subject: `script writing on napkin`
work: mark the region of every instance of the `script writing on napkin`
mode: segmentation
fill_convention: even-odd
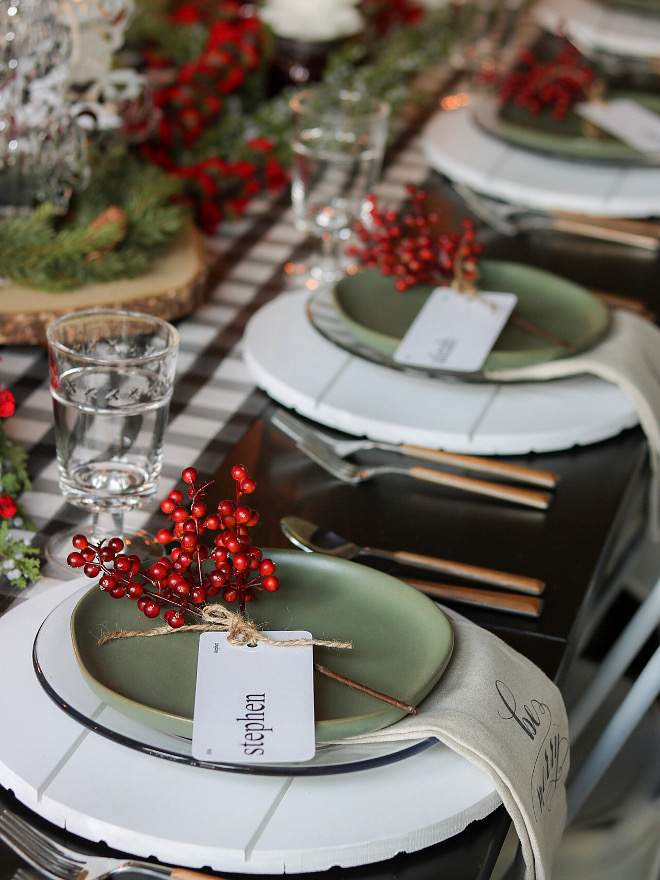
[[[365,736],[352,738],[351,742],[372,742],[433,736],[489,774],[513,821],[521,842],[526,880],[549,880],[552,862],[566,823],[566,801],[565,782],[569,767],[568,724],[563,700],[557,688],[540,669],[493,634],[467,621],[453,619],[455,646],[450,664],[437,685],[419,706],[418,716],[409,716],[389,727]]]

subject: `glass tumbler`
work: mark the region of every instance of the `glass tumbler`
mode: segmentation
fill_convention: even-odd
[[[334,90],[320,85],[295,94],[291,100],[293,135],[292,147],[291,196],[295,225],[319,239],[320,245],[305,261],[307,269],[297,272],[320,282],[332,283],[340,278],[344,270],[341,264],[341,250],[351,234],[355,220],[363,214],[366,198],[380,175],[386,143],[390,106],[378,98],[358,91]]]
[[[60,491],[68,502],[92,513],[89,529],[79,527],[53,535],[46,548],[48,559],[60,566],[66,566],[66,558],[72,550],[71,540],[74,534],[83,533],[94,543],[116,536],[122,538],[133,553],[156,547],[155,540],[144,533],[126,533],[123,520],[125,512],[140,506],[156,492],[162,465],[163,444],[173,386],[178,345],[178,332],[172,325],[158,317],[122,310],[101,309],[77,312],[58,319],[49,325],[47,333]]]

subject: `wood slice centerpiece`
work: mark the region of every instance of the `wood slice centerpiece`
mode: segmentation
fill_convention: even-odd
[[[120,308],[153,314],[168,320],[174,320],[190,313],[201,301],[203,294],[203,283],[207,270],[201,233],[191,226],[167,252],[155,260],[150,271],[138,277],[103,283],[88,284],[75,290],[62,293],[41,291],[9,282],[0,282],[0,343],[18,345],[46,345],[45,329],[55,318],[79,310],[93,308]]]

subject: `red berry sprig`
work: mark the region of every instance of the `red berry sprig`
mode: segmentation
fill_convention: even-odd
[[[348,254],[358,258],[368,268],[377,268],[383,275],[394,277],[396,290],[404,291],[418,283],[441,283],[453,279],[459,266],[463,277],[468,280],[476,278],[477,259],[482,247],[476,240],[474,224],[471,219],[464,219],[461,232],[435,232],[438,216],[428,205],[428,196],[425,190],[406,185],[409,203],[400,216],[393,210],[381,209],[375,197],[369,196],[369,220],[356,224],[356,232],[361,244],[350,246],[347,250]]]
[[[551,118],[562,122],[573,104],[588,97],[591,90],[596,87],[596,74],[573,44],[564,41],[553,60],[541,63],[528,48],[519,55],[520,65],[508,73],[501,84],[499,96],[501,103],[505,104],[512,101],[535,115],[539,115],[545,108],[549,106]]]
[[[187,485],[188,506],[184,502],[184,493],[174,488],[161,503],[161,509],[173,524],[172,528],[162,527],[155,536],[161,545],[176,543],[171,552],[144,568],[137,554],[123,554],[124,542],[117,537],[94,544],[83,535],[73,537],[74,550],[66,561],[73,568],[81,568],[90,579],[100,577],[99,586],[114,598],[128,596],[147,617],[155,618],[162,612],[165,621],[174,629],[184,625],[186,613],[201,618],[201,609],[209,598],[221,592],[223,600],[230,603],[237,601],[241,615],[245,612],[246,603],[255,599],[260,591],[274,592],[280,588],[273,561],[263,557],[261,550],[252,544],[248,531],[260,520],[257,511],[243,503],[242,496],[254,493],[256,485],[244,465],[233,466],[231,473],[236,485],[235,500],[222,500],[215,511],[208,512],[204,497],[210,482],[199,483],[196,469],[188,466],[182,473],[182,479]],[[216,532],[212,550],[200,541],[205,532]]]

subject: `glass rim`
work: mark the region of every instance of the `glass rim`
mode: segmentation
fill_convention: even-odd
[[[363,102],[371,106],[360,114],[360,118],[388,118],[391,112],[391,105],[383,99],[376,96],[366,95],[358,89],[343,88],[338,91],[332,90],[323,85],[306,87],[293,94],[289,100],[289,106],[292,112],[302,115],[313,111],[303,104],[306,98],[312,98],[316,96],[329,95],[333,97],[344,97],[348,99],[355,95],[355,106],[359,106]],[[318,115],[322,116],[331,117],[344,115],[340,107],[331,103],[319,108]]]
[[[113,365],[119,362],[126,363],[143,363],[163,359],[177,351],[179,344],[179,334],[177,329],[168,321],[155,315],[131,310],[104,308],[82,310],[63,315],[53,320],[46,328],[46,337],[49,348],[67,356],[92,363]],[[127,318],[135,318],[151,322],[158,328],[166,328],[168,338],[164,338],[164,348],[156,352],[133,357],[126,356],[118,359],[85,354],[75,350],[66,344],[53,338],[53,332],[64,324],[78,320],[82,318],[99,317],[104,316]]]

